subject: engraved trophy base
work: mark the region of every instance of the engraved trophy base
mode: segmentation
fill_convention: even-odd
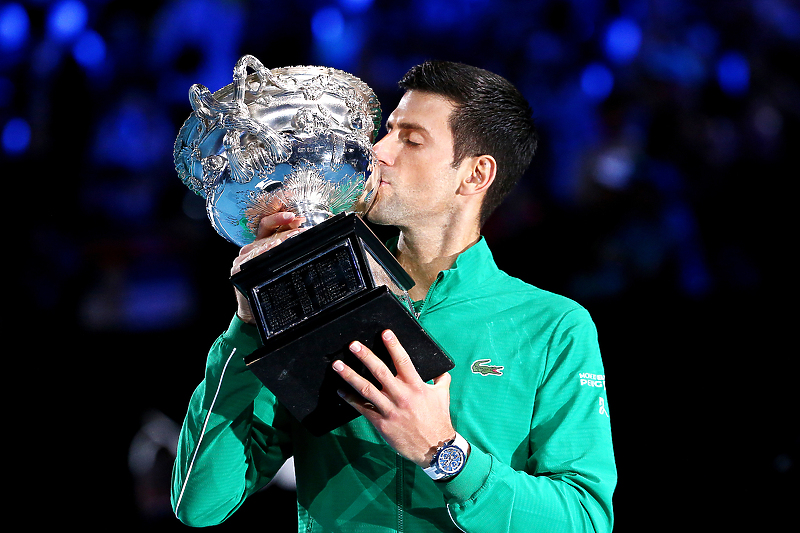
[[[363,221],[355,214],[340,214],[310,228],[301,234],[243,264],[242,270],[231,278],[232,283],[248,298],[256,320],[263,346],[245,358],[248,367],[306,429],[318,437],[358,417],[359,413],[338,396],[337,390],[351,388],[332,369],[332,363],[339,359],[377,385],[371,374],[348,349],[350,343],[357,340],[369,348],[395,372],[394,366],[381,338],[384,329],[392,329],[410,356],[422,379],[427,381],[453,368],[453,362],[440,346],[428,335],[397,296],[413,285],[413,281]]]

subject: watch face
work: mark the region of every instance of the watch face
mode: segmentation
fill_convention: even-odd
[[[462,466],[465,460],[464,453],[461,449],[455,446],[447,446],[440,453],[437,461],[439,469],[446,474],[452,474],[458,472]]]

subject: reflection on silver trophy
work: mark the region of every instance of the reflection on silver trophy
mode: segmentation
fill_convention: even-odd
[[[175,168],[184,184],[205,199],[207,214],[215,230],[230,242],[242,246],[253,241],[261,218],[281,210],[288,210],[306,218],[305,226],[313,226],[341,212],[364,212],[374,196],[367,185],[375,161],[371,146],[381,122],[381,107],[372,90],[358,78],[340,70],[315,65],[267,69],[253,56],[245,55],[235,65],[232,83],[213,93],[198,83],[188,91],[193,112],[181,128],[174,147]]]

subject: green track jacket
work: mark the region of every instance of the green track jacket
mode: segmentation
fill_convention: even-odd
[[[420,308],[420,322],[457,363],[451,374],[451,413],[455,429],[471,444],[471,453],[463,471],[449,483],[433,483],[421,469],[394,452],[363,417],[321,437],[314,437],[290,416],[245,366],[242,358],[260,345],[257,330],[235,318],[208,355],[205,378],[193,394],[182,429],[173,475],[172,504],[177,517],[187,524],[201,526],[217,524],[229,517],[250,495],[267,484],[287,458],[294,455],[297,488],[299,532],[406,532],[418,533],[462,530],[470,533],[605,532],[612,530],[612,495],[616,482],[605,380],[595,328],[587,311],[569,299],[538,289],[499,271],[484,239],[460,255],[452,268],[439,274]]]

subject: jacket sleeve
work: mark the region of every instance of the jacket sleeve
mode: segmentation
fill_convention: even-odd
[[[537,532],[610,532],[613,526],[612,495],[617,479],[612,443],[604,374],[594,325],[586,311],[580,308],[565,314],[555,329],[548,346],[547,363],[536,394],[529,438],[529,455],[524,471],[516,470],[474,446],[463,471],[455,478],[441,487],[452,519],[459,528],[468,533],[493,532],[524,533]]]
[[[180,435],[172,477],[171,500],[175,514],[183,523],[194,526],[207,526],[221,523],[240,507],[246,498],[266,484],[290,455],[286,429],[287,412],[279,407],[275,398],[246,367],[243,357],[258,348],[258,331],[235,317],[227,330],[215,343],[208,354],[205,378],[193,393]]]

